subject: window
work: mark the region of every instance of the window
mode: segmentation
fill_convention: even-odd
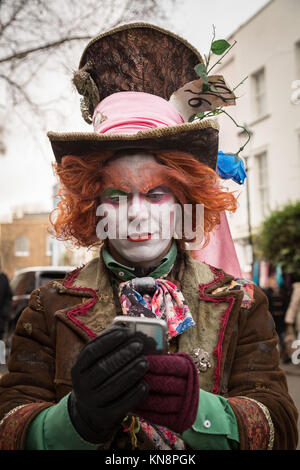
[[[258,184],[258,190],[260,203],[261,211],[262,216],[266,216],[268,212],[269,206],[269,199],[268,176],[267,153],[266,151],[256,155],[257,168],[258,180],[257,178]]]
[[[258,118],[264,116],[266,113],[266,91],[265,76],[265,72],[264,68],[262,69],[261,69],[252,76],[253,87],[254,105],[255,116]]]
[[[15,243],[15,256],[29,256],[29,242],[28,237],[24,236],[20,236],[16,238]]]

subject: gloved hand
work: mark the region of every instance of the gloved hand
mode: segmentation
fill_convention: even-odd
[[[148,362],[142,354],[143,348],[143,340],[137,335],[130,335],[128,329],[121,326],[113,326],[87,344],[80,353],[76,362],[71,371],[73,389],[69,397],[68,408],[71,420],[75,428],[82,438],[91,443],[100,443],[106,440],[129,412],[145,399],[148,393],[148,385],[141,379],[148,368]]]
[[[171,353],[167,355],[146,356],[149,363],[149,371],[145,374],[144,379],[149,385],[149,393],[147,399],[139,404],[133,412],[139,416],[142,417],[151,423],[165,426],[175,432],[181,434],[192,426],[196,419],[198,410],[199,394],[199,385],[198,372],[193,360],[190,355],[183,353]]]

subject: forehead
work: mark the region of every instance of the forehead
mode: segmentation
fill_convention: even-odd
[[[113,167],[122,167],[127,166],[128,168],[135,169],[135,167],[138,167],[152,163],[157,162],[157,159],[152,154],[145,152],[127,153],[123,152],[122,155],[116,156],[108,161],[108,166]]]
[[[154,156],[145,152],[138,152],[140,153],[128,154],[124,154],[121,156],[115,157],[109,160],[104,170],[103,181],[103,190],[111,187],[123,189],[127,191],[137,189],[142,192],[146,192],[150,189],[167,183],[166,178],[163,171],[164,165],[160,164]]]

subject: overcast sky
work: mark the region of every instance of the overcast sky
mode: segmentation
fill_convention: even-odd
[[[183,0],[179,9],[172,15],[172,19],[177,28],[179,28],[186,39],[192,43],[202,54],[208,51],[209,46],[212,34],[212,25],[216,26],[216,39],[227,37],[251,17],[261,8],[271,0],[205,0]]]
[[[6,156],[0,158],[0,219],[4,220],[5,216],[12,206],[22,205],[26,204],[29,209],[47,210],[51,209],[51,188],[54,181],[51,165],[53,158],[49,144],[44,132],[36,133],[34,141],[30,135],[31,117],[26,115],[25,119],[28,125],[28,130],[18,127],[11,128],[6,136],[8,152]],[[182,0],[180,6],[170,14],[170,23],[174,25],[174,32],[181,35],[195,46],[202,55],[207,52],[212,36],[212,25],[216,26],[216,39],[227,37],[266,4],[270,0],[216,0],[212,1],[202,0]],[[74,131],[79,130],[92,131],[91,127],[85,128],[86,124],[81,124],[81,118],[80,111],[73,111],[75,103],[70,103],[71,112],[67,113],[63,109],[64,118],[59,120],[53,120],[53,127],[48,130],[59,131]],[[47,84],[44,89],[50,93],[57,87],[70,87],[70,78],[64,83],[57,81],[67,79],[53,76],[47,78]],[[63,121],[63,128],[59,127]]]

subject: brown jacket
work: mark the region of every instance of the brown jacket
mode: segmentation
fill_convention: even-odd
[[[177,337],[176,350],[186,352],[194,356],[199,347],[209,356],[210,367],[199,369],[200,386],[205,390],[227,397],[236,417],[239,428],[241,449],[295,449],[297,444],[297,411],[288,393],[285,375],[279,368],[279,355],[276,347],[277,339],[273,320],[267,309],[267,298],[258,287],[247,281],[234,281],[233,277],[207,265],[193,260],[190,256],[184,255],[183,264],[178,273],[177,280],[193,315],[196,325]],[[13,340],[8,374],[2,377],[0,386],[0,449],[23,449],[29,424],[40,411],[56,403],[72,389],[70,371],[80,351],[86,343],[110,326],[115,315],[121,314],[120,305],[111,285],[106,267],[100,257],[73,272],[63,281],[53,281],[32,293],[29,306],[20,317]],[[138,434],[138,449],[152,448],[141,430]],[[117,435],[115,441],[106,445],[112,449],[120,448]],[[123,431],[122,439],[128,438]]]

